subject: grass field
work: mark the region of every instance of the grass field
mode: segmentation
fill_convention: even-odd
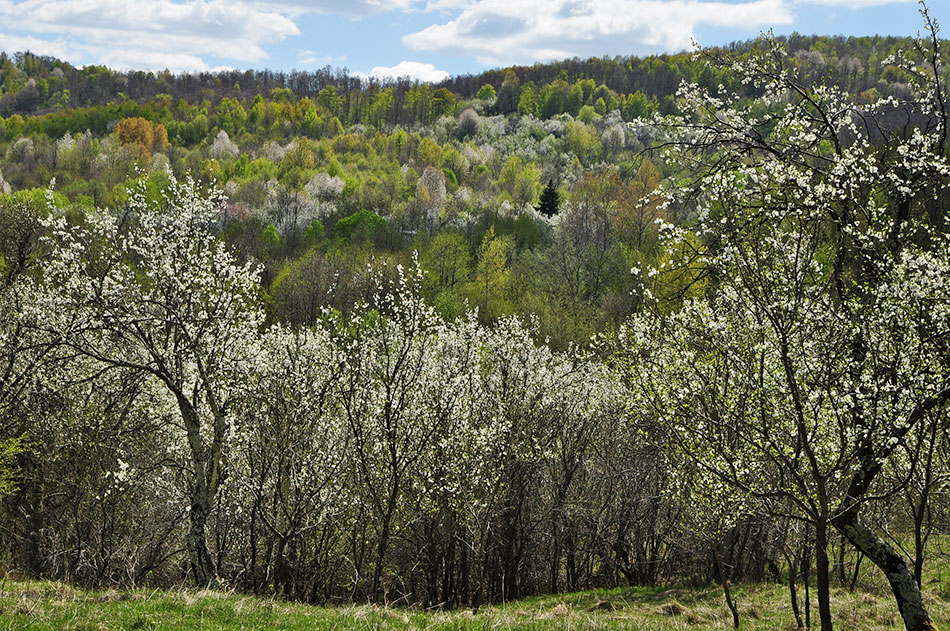
[[[424,629],[433,631],[631,629],[646,631],[674,629],[731,629],[731,619],[719,589],[632,588],[530,598],[500,606],[482,608],[476,615],[469,610],[438,612],[361,605],[317,607],[212,591],[177,590],[85,591],[59,583],[0,579],[0,630],[17,629],[91,631],[166,629],[195,630],[329,630]],[[832,596],[836,627],[846,631],[891,629],[903,627],[889,593],[855,592],[834,588]],[[735,592],[741,615],[742,630],[778,630],[795,628],[785,586],[772,584],[736,585]],[[950,602],[929,589],[926,598],[937,623],[945,626],[950,620]]]

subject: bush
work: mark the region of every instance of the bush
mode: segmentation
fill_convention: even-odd
[[[380,232],[385,230],[387,225],[384,219],[371,211],[361,210],[336,222],[333,232],[335,237],[349,241],[366,241],[371,239]]]

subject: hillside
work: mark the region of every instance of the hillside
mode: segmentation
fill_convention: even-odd
[[[330,68],[313,73],[237,72],[213,74],[123,73],[100,67],[75,68],[58,60],[24,53],[0,57],[0,189],[41,204],[49,183],[79,210],[125,204],[129,185],[144,176],[157,191],[169,173],[223,188],[230,202],[225,236],[242,256],[264,264],[264,286],[273,294],[274,317],[297,323],[314,321],[314,305],[293,289],[304,275],[342,279],[332,292],[316,280],[322,304],[345,310],[361,282],[353,276],[372,258],[408,264],[415,249],[427,270],[438,263],[443,270],[425,291],[445,315],[459,314],[466,304],[478,306],[487,321],[505,314],[534,314],[541,319],[543,334],[562,345],[614,327],[637,308],[627,270],[656,260],[655,219],[687,220],[690,208],[663,207],[653,194],[662,180],[687,178],[649,148],[657,142],[657,129],[627,124],[673,110],[676,87],[685,79],[709,88],[738,86],[727,70],[690,55],[565,61],[453,78],[442,85],[367,82]],[[910,40],[792,36],[784,40],[803,84],[826,83],[840,86],[863,102],[885,95],[907,96],[909,74],[879,61]],[[532,209],[547,185],[577,217],[572,231],[556,230]],[[764,45],[753,41],[707,52],[714,57],[726,52],[744,59]],[[498,280],[490,295],[479,289],[478,274]],[[362,228],[336,231],[337,221],[345,218]],[[492,247],[498,262],[490,264],[482,257]]]

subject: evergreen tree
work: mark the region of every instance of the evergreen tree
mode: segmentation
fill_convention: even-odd
[[[548,217],[552,217],[558,213],[559,205],[560,201],[559,194],[552,180],[547,183],[540,196],[537,210],[542,214]]]

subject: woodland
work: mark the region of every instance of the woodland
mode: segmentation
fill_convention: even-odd
[[[186,74],[121,72],[23,53],[0,55],[0,573],[58,580],[85,588],[197,586],[313,603],[371,602],[436,609],[473,608],[535,595],[624,586],[718,586],[737,627],[736,584],[782,584],[798,627],[833,628],[832,588],[860,589],[869,569],[888,590],[907,630],[934,629],[924,578],[950,536],[950,159],[946,45],[924,7],[920,38],[771,36],[683,55],[577,60],[506,68],[431,84],[358,78],[342,70]]]

